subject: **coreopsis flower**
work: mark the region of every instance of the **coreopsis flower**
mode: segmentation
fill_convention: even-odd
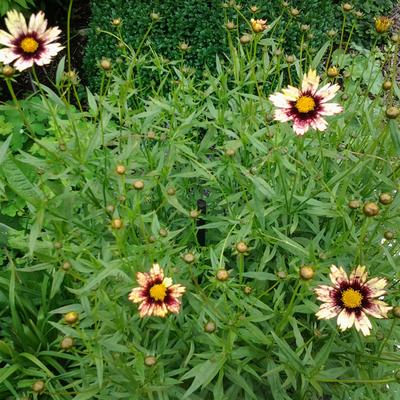
[[[34,64],[41,66],[50,63],[52,58],[64,47],[55,41],[58,39],[61,32],[58,27],[54,27],[47,29],[47,21],[43,12],[39,12],[31,15],[28,25],[23,15],[15,10],[12,10],[7,13],[5,20],[9,33],[0,29],[0,43],[6,47],[0,50],[0,61],[6,64],[14,63],[14,66],[17,70],[22,71],[30,67]]]
[[[164,277],[164,272],[160,265],[156,263],[151,268],[149,273],[137,272],[137,281],[140,286],[132,289],[131,293],[129,295],[129,300],[135,303],[140,303],[139,307],[140,317],[155,315],[153,316],[165,317],[169,312],[178,313],[180,309],[181,303],[179,299],[185,291],[185,287],[179,284],[172,284],[172,279],[168,277]]]
[[[377,33],[383,33],[388,32],[393,22],[392,19],[389,18],[384,16],[380,16],[376,18],[375,19],[375,28]]]
[[[339,89],[339,85],[335,84],[327,84],[318,90],[319,83],[320,79],[315,70],[310,69],[307,74],[304,75],[300,89],[292,86],[282,90],[282,93],[276,93],[269,96],[270,101],[278,108],[274,113],[274,119],[281,122],[293,121],[293,129],[297,135],[302,135],[307,132],[310,127],[318,130],[323,131],[327,128],[327,121],[322,117],[339,113],[344,110],[338,103],[328,103],[335,95]]]
[[[377,298],[387,293],[384,289],[387,283],[386,278],[373,278],[367,281],[368,274],[365,270],[365,266],[359,266],[351,273],[349,278],[342,267],[337,268],[334,264],[331,268],[330,278],[333,284],[333,286],[321,285],[314,289],[318,299],[323,302],[319,310],[316,315],[319,319],[330,319],[337,316],[337,324],[342,331],[346,330],[354,325],[357,331],[361,331],[365,336],[369,334],[372,327],[367,315],[377,318],[386,318],[388,311],[393,308]]]
[[[253,17],[250,21],[251,23],[252,29],[255,33],[259,33],[262,32],[268,28],[267,24],[267,20],[259,19],[253,19]]]

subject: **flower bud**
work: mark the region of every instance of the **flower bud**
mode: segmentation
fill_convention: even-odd
[[[300,31],[302,32],[306,32],[310,30],[310,25],[306,24],[302,24],[300,27]]]
[[[246,295],[251,294],[251,293],[253,289],[249,286],[245,286],[243,290]]]
[[[284,271],[278,271],[276,274],[276,276],[280,279],[286,279],[287,277],[287,273]]]
[[[187,43],[183,42],[184,43],[180,43],[179,47],[181,51],[187,51],[190,47]]]
[[[296,58],[292,55],[287,55],[285,58],[286,62],[289,64],[294,63],[295,59]]]
[[[62,249],[63,245],[60,241],[56,241],[55,243],[54,241],[54,247],[57,251],[58,250]]]
[[[387,240],[393,240],[395,236],[394,232],[392,231],[385,231],[384,234],[384,238]]]
[[[122,228],[123,224],[123,222],[120,218],[116,218],[112,220],[111,225],[113,229],[117,229],[117,230]]]
[[[296,8],[291,8],[290,13],[293,17],[297,17],[300,13],[300,11]]]
[[[229,30],[231,30],[235,29],[236,26],[235,26],[234,22],[230,21],[228,21],[225,26],[227,26],[225,27]]]
[[[400,35],[397,33],[396,33],[392,35],[391,38],[392,42],[396,44],[399,44],[400,42]]]
[[[241,241],[237,243],[236,243],[235,247],[238,252],[244,254],[242,253],[246,253],[248,251],[248,247],[245,242]]]
[[[250,43],[252,39],[251,35],[246,34],[242,36],[241,35],[240,40],[239,38],[241,44],[246,44]]]
[[[58,146],[59,150],[63,152],[67,150],[67,146],[66,146],[65,142],[60,142]]]
[[[229,272],[225,269],[219,269],[216,274],[216,276],[217,280],[221,281],[225,281],[229,279]]]
[[[167,190],[167,194],[170,196],[174,196],[176,193],[176,189],[173,187],[169,187]]]
[[[328,68],[327,73],[328,77],[329,77],[333,78],[338,76],[339,75],[339,71],[337,67],[333,66]]]
[[[388,205],[392,203],[393,199],[392,195],[389,193],[381,193],[379,197],[379,202],[384,205]]]
[[[346,12],[348,12],[352,10],[353,8],[353,6],[351,4],[347,3],[346,3],[342,5],[342,10]]]
[[[354,12],[354,14],[357,18],[361,19],[362,17],[363,19],[364,13],[358,10]]]
[[[166,229],[162,228],[159,230],[159,235],[162,237],[166,237],[168,235],[168,231]]]
[[[333,38],[337,33],[337,31],[332,29],[327,32],[328,37]]]
[[[15,68],[9,65],[5,65],[2,69],[2,74],[7,78],[11,78],[15,73]]]
[[[111,23],[113,26],[117,27],[121,25],[121,18],[116,18],[112,20]]]
[[[156,139],[156,135],[154,131],[150,130],[151,131],[147,132],[147,138],[150,140],[152,140]]]
[[[67,350],[71,349],[74,345],[74,339],[71,337],[67,336],[63,338],[60,344],[61,349],[66,350]]]
[[[204,331],[207,333],[213,333],[216,329],[216,324],[214,322],[211,321],[207,322],[204,326]]]
[[[152,243],[156,242],[157,239],[156,238],[154,235],[150,235],[148,239],[149,242]]]
[[[194,262],[195,260],[195,256],[191,253],[190,252],[185,254],[182,257],[184,261],[188,264],[190,264]]]
[[[400,318],[400,306],[396,306],[394,307],[393,307],[392,311],[393,315],[397,318]]]
[[[376,18],[375,19],[375,28],[377,33],[381,34],[389,31],[390,28],[393,22],[392,19],[389,18],[385,16],[380,16]]]
[[[38,380],[34,382],[31,387],[33,392],[36,393],[41,393],[43,392],[45,388],[45,385],[44,381],[40,380]]]
[[[149,367],[150,367],[154,366],[157,362],[157,358],[153,356],[146,356],[144,360],[145,365]]]
[[[357,209],[361,207],[361,201],[359,200],[354,199],[350,201],[349,200],[348,207],[351,209]]]
[[[121,194],[118,198],[119,202],[124,203],[126,200],[126,196],[122,195]]]
[[[134,189],[138,190],[142,190],[144,187],[144,182],[141,180],[137,180],[132,183],[134,184],[132,184]]]
[[[125,166],[123,165],[117,165],[115,170],[117,174],[121,175],[125,174],[126,170]]]
[[[65,271],[67,271],[71,269],[71,265],[70,262],[66,261],[62,264],[62,269]]]
[[[252,6],[251,5],[250,10],[252,13],[255,13],[260,9],[256,6]]]
[[[106,211],[111,214],[114,213],[115,209],[114,205],[110,204],[106,206]]]
[[[378,215],[379,213],[379,208],[377,204],[373,202],[367,202],[364,204],[363,211],[364,215],[368,217],[372,217]]]
[[[299,274],[301,278],[302,279],[307,281],[312,279],[314,276],[314,269],[310,266],[302,266],[300,269]]]
[[[160,16],[159,13],[151,12],[150,15],[151,20],[155,22],[159,21],[160,20]]]
[[[189,214],[190,218],[195,219],[197,219],[199,217],[200,213],[200,211],[196,210],[191,210]]]
[[[395,107],[396,106],[391,106],[386,109],[386,116],[390,119],[395,119],[400,115],[400,111],[399,108]]]
[[[387,81],[383,82],[382,86],[383,90],[390,90],[392,87],[392,82],[390,81]]]
[[[226,150],[225,153],[226,156],[230,157],[234,156],[236,151],[234,149],[230,148]]]
[[[77,312],[73,311],[71,311],[64,315],[64,321],[69,325],[73,325],[78,322],[79,318],[79,314]]]
[[[112,65],[110,60],[105,58],[103,58],[100,62],[100,66],[104,71],[108,71],[111,70]]]

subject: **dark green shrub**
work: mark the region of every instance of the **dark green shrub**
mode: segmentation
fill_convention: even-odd
[[[226,51],[226,36],[224,24],[227,20],[233,20],[240,28],[240,34],[248,28],[244,20],[235,8],[233,2],[182,0],[178,2],[174,0],[155,1],[133,0],[129,2],[121,0],[92,0],[92,19],[90,25],[89,38],[85,61],[85,68],[91,84],[94,88],[98,79],[96,61],[105,56],[115,60],[121,52],[117,47],[116,39],[109,35],[98,33],[96,28],[112,31],[111,18],[121,17],[123,21],[121,29],[126,42],[134,48],[138,46],[150,23],[150,12],[157,12],[161,19],[155,25],[149,37],[153,48],[170,59],[180,59],[179,43],[186,42],[192,47],[183,55],[189,65],[202,69],[205,64],[212,67],[215,60],[215,54]],[[305,35],[311,49],[318,48],[326,39],[326,32],[331,29],[340,31],[343,20],[343,14],[340,2],[322,0],[293,0],[286,9],[280,1],[266,2],[262,0],[242,0],[240,12],[246,17],[267,18],[269,22],[281,17],[276,29],[282,32],[287,31],[285,38],[292,38],[282,44],[286,52],[297,54],[301,38],[300,25],[309,24],[312,30]],[[370,39],[370,34],[374,16],[387,13],[393,4],[392,0],[356,0],[352,2],[354,9],[346,18],[346,32],[350,31],[352,24],[356,23],[353,35],[353,40],[365,45]],[[301,11],[297,17],[291,17],[290,12],[292,6]],[[357,19],[354,15],[354,10],[361,10],[365,16]],[[260,9],[254,14],[249,10],[253,4]],[[338,41],[341,35],[337,35]]]

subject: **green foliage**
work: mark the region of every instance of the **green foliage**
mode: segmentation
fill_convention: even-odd
[[[35,2],[35,0],[1,0],[0,3],[0,16],[6,15],[7,11],[14,9],[19,10],[24,10],[28,9],[33,6],[34,6]]]
[[[211,1],[181,0],[178,6],[175,0],[153,1],[136,0],[128,2],[121,0],[92,0],[92,16],[84,65],[91,87],[98,89],[100,84],[98,66],[97,62],[103,57],[107,57],[115,61],[123,55],[123,51],[116,46],[118,42],[114,37],[98,33],[98,29],[111,30],[111,20],[118,17],[122,19],[122,37],[132,48],[137,48],[150,24],[150,12],[157,12],[161,18],[152,28],[147,45],[158,54],[173,60],[184,57],[189,66],[196,67],[200,73],[206,65],[213,69],[216,54],[222,56],[228,52],[225,24],[228,20],[236,22],[240,35],[250,29],[242,17],[267,18],[269,23],[279,18],[275,28],[276,36],[280,38],[279,45],[289,54],[299,55],[299,49],[302,38],[301,25],[308,24],[312,28],[303,37],[311,52],[321,47],[326,39],[326,33],[333,29],[339,32],[335,40],[339,43],[343,17],[341,2],[336,2],[321,0],[298,0],[290,2],[289,8],[284,8],[279,1],[249,0],[238,2],[243,7],[238,11],[234,8],[235,2],[225,2],[229,6],[225,9],[222,2]],[[391,0],[356,0],[352,2],[355,10],[361,10],[365,16],[357,19],[353,13],[346,13],[345,25],[347,33],[354,25],[353,40],[364,45],[368,44],[374,17],[388,12],[395,2]],[[190,49],[182,55],[178,45],[183,42],[190,44]],[[140,71],[141,79],[150,80],[154,77],[148,71]],[[290,7],[297,7],[300,11],[299,17],[290,17]],[[250,8],[253,4],[260,8],[256,14],[251,13]]]
[[[385,231],[399,232],[399,125],[385,117],[386,105],[399,103],[399,89],[392,76],[393,88],[388,92],[382,91],[382,64],[393,58],[395,47],[388,43],[384,52],[351,47],[351,57],[342,50],[331,51],[330,41],[313,58],[308,52],[302,60],[288,66],[275,51],[280,44],[272,37],[259,36],[248,48],[234,41],[224,63],[217,57],[215,72],[206,71],[201,81],[183,61],[161,62],[157,53],[139,52],[127,47],[122,62],[103,74],[100,93],[86,91],[85,107],[71,105],[72,89],[63,79],[61,60],[54,89],[43,86],[31,104],[41,105],[38,119],[52,135],[44,137],[32,126],[36,118],[30,117],[26,130],[31,148],[12,147],[17,117],[3,114],[4,132],[14,132],[0,144],[0,180],[3,190],[26,204],[23,226],[13,226],[4,220],[0,225],[4,266],[0,274],[0,351],[1,357],[0,398],[32,396],[32,384],[39,379],[46,385],[40,399],[221,399],[342,399],[397,399],[400,388],[395,376],[400,364],[398,319],[373,320],[372,336],[363,337],[353,329],[338,333],[335,320],[319,321],[314,317],[319,305],[312,290],[319,283],[329,283],[329,265],[343,265],[348,271],[358,264],[365,264],[371,276],[386,276],[390,285],[385,300],[392,305],[399,304],[399,239],[382,240]],[[290,123],[271,122],[272,105],[267,97],[289,79],[295,86],[310,65],[318,66],[323,82],[328,83],[321,60],[329,57],[340,69],[338,98],[345,112],[330,118],[328,130],[295,137]],[[155,260],[175,282],[186,286],[181,313],[163,318],[139,318],[137,306],[128,301],[129,290],[137,286],[136,272],[147,272]],[[390,205],[379,205],[380,214],[368,219],[360,209],[349,209],[349,200],[377,201],[381,192],[390,192],[394,199]],[[298,279],[301,265],[312,265],[316,275],[310,282]],[[136,78],[139,70],[156,71],[157,85]],[[201,198],[208,206],[197,220],[190,216]],[[68,325],[63,317],[71,310],[79,314],[79,321]],[[216,275],[222,267],[229,271],[229,280],[219,281]],[[240,254],[235,248],[239,240],[247,243],[248,253]],[[72,348],[59,347],[65,336],[75,339]],[[190,251],[195,257],[193,264],[186,263],[182,256]],[[211,333],[203,328],[211,320],[217,328]],[[117,218],[124,222],[120,230],[111,224]],[[141,191],[133,185],[138,179],[145,183]],[[118,165],[126,166],[125,174],[115,172]],[[206,243],[199,241],[199,233],[205,233]]]

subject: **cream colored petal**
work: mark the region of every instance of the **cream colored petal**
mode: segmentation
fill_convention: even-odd
[[[11,48],[2,48],[4,49],[0,49],[0,62],[4,63],[5,64],[9,64],[13,62],[16,59],[20,57],[20,55],[15,53]]]
[[[314,289],[314,291],[317,297],[317,299],[323,302],[330,302],[334,300],[334,297],[335,289],[329,286],[325,285],[320,285]]]
[[[286,122],[292,119],[289,115],[288,117],[287,111],[286,111],[282,109],[276,109],[274,112],[274,120],[282,122]]]
[[[326,130],[328,124],[327,123],[325,119],[321,117],[318,117],[312,121],[311,122],[310,124],[312,128],[313,128],[316,130],[322,131]]]
[[[315,93],[316,97],[320,97],[320,101],[321,103],[325,103],[333,98],[336,94],[336,93],[340,88],[341,87],[337,84],[331,85],[332,84],[327,84],[320,89]]]
[[[385,302],[378,300],[371,300],[370,303],[369,307],[365,308],[364,311],[374,317],[379,319],[386,318],[387,318],[387,313],[394,307],[388,306]]]
[[[138,283],[140,286],[144,286],[148,283],[149,279],[149,275],[147,273],[137,272],[136,277],[136,279]]]
[[[34,60],[33,59],[29,59],[25,60],[21,57],[15,61],[13,65],[18,71],[22,71],[33,66],[34,62]]]
[[[46,44],[47,44],[54,41],[58,39],[61,33],[61,30],[57,27],[52,27],[47,30],[42,34],[40,35],[40,39]]]
[[[171,286],[173,281],[172,280],[171,278],[167,277],[165,278],[164,278],[163,282],[164,286],[168,288],[169,287]]]
[[[135,303],[141,302],[142,301],[146,299],[146,296],[143,295],[143,289],[140,287],[136,288],[133,288],[130,293],[128,297],[129,300]]]
[[[281,90],[286,98],[290,101],[296,101],[300,97],[301,93],[299,89],[295,87],[289,85],[287,88]]]
[[[387,284],[387,280],[384,278],[380,278],[376,277],[366,282],[366,285],[370,291],[369,296],[369,297],[374,298],[379,297],[385,294],[387,292],[384,289]]]
[[[164,279],[164,272],[163,270],[158,263],[154,263],[152,266],[152,268],[150,270],[150,274],[152,279],[156,278],[156,277],[162,280]]]
[[[322,105],[321,103],[321,108],[319,112],[320,114],[325,116],[334,115],[339,113],[343,111],[343,107],[336,103],[323,103]]]
[[[351,327],[352,327],[355,322],[355,313],[353,312],[349,312],[345,309],[343,309],[338,316],[337,323],[342,332],[343,331]]]
[[[140,314],[140,317],[149,316],[150,316],[153,314],[154,308],[154,304],[151,304],[146,302],[142,302],[139,307]]]
[[[182,296],[183,293],[185,293],[186,289],[185,287],[179,284],[176,284],[169,287],[169,291],[172,297],[178,297]]]
[[[25,19],[23,15],[15,10],[12,10],[7,13],[7,15],[5,19],[5,23],[9,32],[16,38],[27,33],[27,27]]]
[[[362,332],[364,336],[368,336],[370,333],[370,329],[372,329],[372,327],[371,323],[368,318],[364,312],[360,312],[362,313],[357,317],[355,319],[355,327],[357,331],[361,331]]]
[[[177,300],[172,303],[168,304],[167,305],[168,310],[173,313],[179,313],[181,304],[178,300]]]
[[[0,31],[0,44],[7,46],[12,46],[13,36],[6,32],[7,31],[1,30]]]
[[[282,93],[279,93],[279,92],[269,96],[269,100],[277,107],[282,108],[287,108],[291,105],[289,103],[290,99]]]
[[[310,127],[310,123],[297,119],[295,119],[293,125],[293,129],[296,134],[297,135],[301,136],[305,134],[309,129]]]
[[[32,33],[33,32],[38,33],[36,34],[41,35],[46,31],[47,25],[47,21],[43,12],[39,11],[36,15],[34,14],[31,15],[28,26],[28,32]]]
[[[351,272],[349,280],[350,279],[351,280],[355,279],[360,281],[364,283],[366,281],[368,274],[368,272],[364,270],[367,268],[364,266],[359,265]]]
[[[165,304],[163,302],[162,304],[158,304],[154,306],[153,315],[156,316],[160,317],[164,317],[167,315],[168,311],[168,310]]]
[[[51,44],[47,44],[44,46],[44,50],[41,56],[43,55],[45,57],[53,57],[61,51],[64,47],[62,46],[58,43],[49,43]]]
[[[331,269],[330,278],[333,284],[338,285],[336,286],[340,285],[341,282],[349,280],[347,274],[342,267],[337,268],[335,265],[331,265]]]
[[[304,75],[302,82],[301,89],[302,87],[302,92],[311,91],[309,92],[315,93],[318,87],[320,79],[316,72],[316,70],[310,69],[307,74]]]
[[[340,307],[332,303],[325,303],[320,306],[320,310],[316,313],[316,317],[319,319],[330,319],[335,317],[340,313],[341,309]]]

